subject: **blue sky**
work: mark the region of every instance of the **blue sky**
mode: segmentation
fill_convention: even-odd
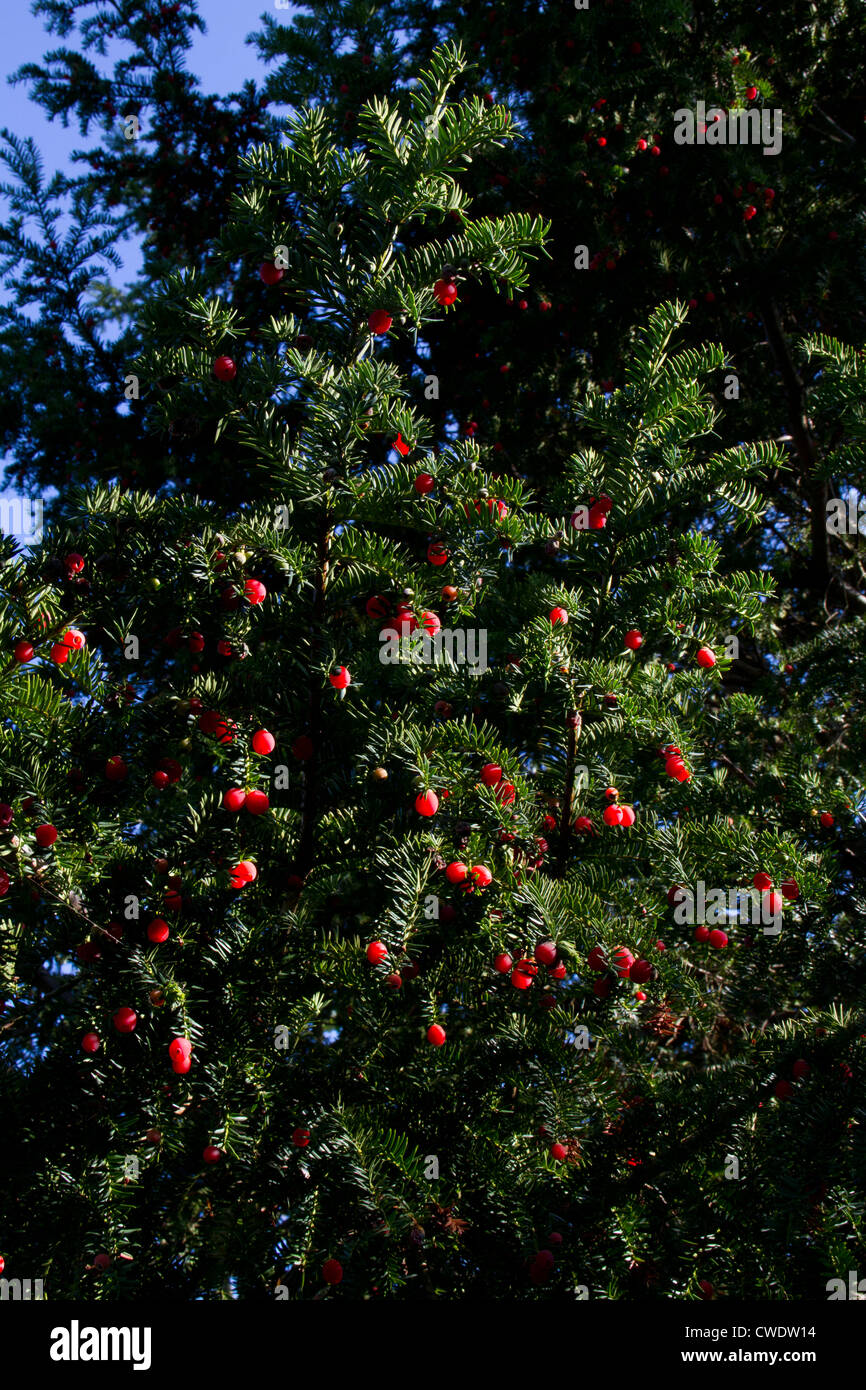
[[[42,156],[47,178],[57,170],[75,171],[69,157],[75,149],[96,147],[100,142],[100,130],[94,125],[87,140],[82,137],[74,120],[65,130],[60,120],[49,121],[41,107],[30,101],[27,83],[11,85],[8,79],[23,63],[42,63],[45,53],[60,47],[78,48],[76,33],[63,40],[45,30],[43,18],[32,13],[29,0],[6,0],[3,15],[4,48],[0,86],[0,126],[20,137],[32,136]],[[208,30],[204,35],[195,34],[187,59],[187,68],[200,79],[202,92],[220,95],[239,88],[247,78],[261,83],[267,71],[246,38],[261,28],[259,16],[265,12],[286,23],[292,12],[271,3],[238,4],[236,0],[200,0],[198,11]],[[120,281],[135,273],[139,260],[135,245],[121,243],[116,248],[125,262]],[[111,71],[114,55],[104,60],[95,59],[107,74]],[[0,198],[0,217],[7,214]],[[96,6],[90,5],[84,13],[93,14]],[[0,499],[11,496],[15,493],[0,493]]]
[[[42,151],[47,169],[66,167],[69,154],[83,142],[74,126],[65,131],[59,121],[49,122],[40,108],[28,99],[26,83],[11,87],[6,79],[24,62],[40,62],[47,51],[62,46],[76,47],[75,36],[63,41],[45,31],[42,18],[32,14],[27,0],[7,0],[3,15],[3,82],[0,86],[0,124],[18,134],[33,136]],[[260,28],[259,15],[266,12],[278,19],[288,19],[288,12],[279,10],[274,2],[245,5],[233,0],[200,0],[198,8],[209,32],[195,37],[188,61],[189,69],[199,77],[206,92],[221,93],[238,89],[246,78],[261,81],[266,69],[258,61],[254,48],[244,42],[246,37]]]

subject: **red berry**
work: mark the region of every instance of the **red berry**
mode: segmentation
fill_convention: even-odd
[[[365,610],[368,616],[377,620],[381,620],[388,616],[390,609],[390,605],[386,599],[380,595],[370,596],[365,605]]]
[[[156,770],[152,775],[151,779],[152,785],[161,790],[170,784],[170,779],[168,773],[163,770]]]
[[[474,865],[471,870],[471,876],[474,883],[481,888],[485,888],[489,886],[492,881],[493,876],[490,870],[486,866],[480,865]]]
[[[402,988],[403,981],[400,975],[395,973],[391,973],[385,977],[385,983],[389,988],[397,990]]]
[[[605,824],[610,827],[621,825],[623,818],[622,808],[616,805],[611,805],[606,807],[603,813],[602,818]]]
[[[603,972],[606,968],[606,958],[604,950],[601,946],[596,946],[590,950],[587,960],[590,969],[599,972]]]
[[[493,787],[499,784],[502,779],[502,769],[500,765],[493,763],[486,763],[481,770],[481,780],[484,785],[488,787]]]
[[[708,941],[710,936],[710,929],[704,925],[700,925],[696,927],[694,934],[695,940],[702,943]]]
[[[420,494],[424,495],[429,493],[435,488],[436,482],[435,478],[427,472],[421,472],[416,477],[414,481],[414,488]]]
[[[781,891],[784,898],[790,901],[796,901],[800,895],[799,887],[795,879],[790,878],[783,881],[781,885]]]
[[[203,1149],[202,1156],[205,1163],[212,1164],[219,1162],[222,1156],[220,1149],[213,1145],[208,1145]]]
[[[531,987],[533,977],[525,971],[516,968],[512,971],[511,982],[514,987],[520,990],[525,990]]]
[[[469,874],[468,866],[459,861],[454,861],[447,866],[445,872],[446,879],[453,884],[459,884],[463,882],[468,878]]]
[[[35,826],[34,836],[37,846],[41,848],[47,848],[54,844],[59,834],[53,824],[47,823]]]
[[[181,1058],[190,1056],[192,1049],[192,1043],[187,1037],[176,1037],[170,1043],[168,1049],[171,1060],[176,1061]]]
[[[834,818],[830,812],[822,812],[819,817],[821,826],[825,828],[831,828],[834,824]]]
[[[68,571],[72,573],[79,573],[83,570],[85,562],[83,557],[78,552],[70,552],[65,558],[64,562]]]
[[[561,624],[566,626],[569,620],[567,611],[562,606],[557,606],[551,610],[549,616],[551,625]]]
[[[771,877],[763,871],[758,871],[753,877],[753,884],[755,888],[762,891],[771,889],[773,885]]]
[[[550,1156],[557,1161],[563,1161],[567,1156],[567,1148],[562,1144],[556,1141],[549,1149]]]
[[[34,648],[30,643],[24,640],[19,640],[15,645],[13,649],[15,660],[21,664],[29,662],[34,657]]]
[[[157,944],[161,944],[167,940],[169,935],[169,926],[162,918],[156,918],[147,926],[147,935],[149,940]]]
[[[728,938],[725,932],[717,928],[709,932],[708,940],[710,945],[717,949],[721,949],[727,946],[728,942]]]
[[[249,603],[254,606],[260,605],[265,600],[267,593],[266,587],[260,580],[254,579],[247,579],[244,585],[244,595]]]
[[[388,332],[393,322],[391,315],[385,311],[381,310],[375,310],[368,316],[368,325],[371,331],[375,335],[382,335]]]
[[[430,563],[437,567],[445,564],[449,557],[447,551],[441,542],[435,542],[430,544],[427,551],[427,558]]]
[[[746,87],[746,95],[748,100],[753,101],[758,96],[758,91],[757,87],[753,86]]]
[[[227,383],[231,381],[237,376],[237,368],[235,362],[229,356],[221,356],[214,360],[213,369],[213,375],[221,382]]]
[[[560,962],[548,971],[551,978],[558,980],[566,978],[567,970],[564,962]]]
[[[245,794],[244,808],[251,814],[256,815],[260,815],[266,813],[269,809],[269,799],[267,795],[260,790],[253,790]]]
[[[113,1019],[113,1023],[118,1032],[125,1033],[130,1033],[135,1029],[137,1021],[137,1016],[134,1010],[128,1007],[122,1007],[115,1012]]]
[[[574,825],[574,830],[578,833],[590,833],[592,830],[592,823],[589,817],[581,816],[576,818]]]
[[[75,628],[71,628],[64,633],[62,640],[64,646],[71,650],[82,650],[86,643],[85,635]]]
[[[625,634],[624,641],[625,646],[632,650],[637,650],[643,643],[643,636],[638,630],[632,629]]]
[[[530,1278],[534,1284],[539,1285],[548,1281],[553,1271],[554,1265],[554,1257],[551,1251],[545,1249],[539,1251],[529,1265],[529,1272]]]
[[[101,1043],[98,1035],[94,1032],[88,1032],[81,1038],[81,1046],[84,1051],[89,1054],[94,1054],[99,1050]]]
[[[625,827],[630,827],[635,823],[636,817],[633,807],[629,805],[624,805],[619,808],[622,814],[622,818],[620,824]]]
[[[439,798],[434,791],[428,790],[418,795],[415,800],[415,810],[421,815],[425,817],[431,817],[435,815],[439,807]]]
[[[230,870],[230,884],[233,889],[239,890],[255,880],[258,874],[257,866],[250,860],[242,860]]]
[[[239,811],[243,807],[246,797],[246,792],[241,788],[231,788],[223,795],[223,806],[230,811],[235,812]]]
[[[628,948],[620,947],[613,952],[612,958],[620,978],[627,978],[631,967],[635,962],[635,958]]]
[[[547,940],[537,944],[534,950],[534,956],[536,961],[541,965],[548,966],[552,966],[556,960],[557,954],[557,946],[553,941]]]
[[[335,1259],[329,1259],[322,1265],[322,1278],[325,1283],[332,1286],[339,1284],[343,1278],[343,1269],[339,1262]]]
[[[342,690],[348,687],[351,682],[351,677],[348,669],[343,666],[339,666],[330,673],[328,678],[333,687],[338,690]]]
[[[107,760],[105,767],[105,775],[107,780],[117,782],[125,780],[128,774],[128,768],[123,759],[119,756],[115,755]]]
[[[511,970],[513,962],[510,955],[504,952],[497,954],[494,960],[494,968],[498,973],[505,974]]]
[[[707,647],[702,647],[698,650],[696,658],[697,663],[701,668],[708,669],[712,667],[716,664],[716,658],[713,652]]]
[[[251,740],[253,749],[257,754],[264,755],[270,754],[273,750],[275,746],[275,740],[272,734],[263,729],[255,732]]]
[[[634,962],[629,970],[629,977],[634,983],[641,984],[647,983],[651,977],[653,968],[651,962],[645,959],[639,959]]]
[[[811,1068],[810,1064],[804,1059],[799,1059],[793,1065],[792,1070],[792,1074],[796,1080],[802,1080],[810,1074]]]
[[[292,1134],[292,1142],[295,1146],[303,1148],[308,1146],[311,1136],[309,1130],[304,1128],[296,1128]]]
[[[438,1024],[432,1024],[427,1031],[427,1040],[434,1046],[438,1047],[443,1045],[446,1039],[446,1034],[444,1029]]]
[[[439,279],[434,284],[434,292],[440,305],[449,305],[456,300],[458,292],[457,286],[454,282],[449,280]]]
[[[284,276],[284,269],[277,267],[274,263],[265,261],[259,267],[259,275],[264,284],[268,286],[272,286],[279,282]]]
[[[595,995],[600,998],[605,998],[610,994],[611,988],[611,981],[607,976],[603,976],[595,981],[592,988]]]
[[[388,953],[386,945],[380,941],[373,941],[366,948],[366,957],[369,962],[374,965],[382,964],[387,957]]]

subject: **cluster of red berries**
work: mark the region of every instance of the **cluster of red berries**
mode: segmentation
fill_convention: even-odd
[[[420,972],[420,968],[416,961],[408,961],[402,968],[402,972],[391,971],[385,978],[384,982],[391,990],[398,990],[402,988],[404,980],[413,980]],[[382,942],[377,940],[369,943],[365,950],[366,958],[371,965],[377,966],[385,963],[389,954],[388,947]],[[444,910],[445,905],[440,905],[440,920],[451,920],[445,917]],[[452,916],[454,909],[450,909]]]
[[[225,718],[216,710],[205,710],[199,713],[198,726],[202,733],[215,736],[221,744],[229,744],[233,742],[238,731],[237,726],[234,722]],[[198,713],[201,707],[197,699],[189,702],[193,713]]]
[[[237,812],[243,807],[252,815],[262,815],[269,810],[270,805],[268,796],[263,792],[257,789],[246,791],[238,786],[226,791],[223,797],[223,806],[230,811]]]
[[[706,925],[702,924],[696,927],[694,935],[696,941],[700,943],[706,943],[717,949],[724,949],[728,944],[728,937],[726,933],[718,928],[710,929]]]
[[[257,606],[263,603],[267,595],[266,586],[258,579],[251,578],[244,581],[243,596],[251,606]],[[234,609],[239,606],[241,598],[234,585],[224,586],[220,596],[222,606],[227,609]]]
[[[427,561],[438,568],[446,564],[449,558],[449,554],[442,542],[434,541],[428,545],[427,554]]]
[[[242,860],[230,869],[230,887],[235,890],[240,890],[256,880],[258,873],[257,867],[253,861],[247,860]]]
[[[472,892],[489,887],[493,879],[491,870],[483,865],[475,865],[470,867],[459,861],[453,861],[447,865],[444,872],[449,883],[456,886],[463,886],[466,892]]]
[[[502,767],[495,763],[485,763],[481,770],[481,781],[484,786],[494,790],[497,801],[503,805],[511,805],[516,799],[516,789],[514,784],[504,777]]]
[[[811,1065],[804,1059],[799,1059],[792,1065],[792,1076],[795,1082],[806,1079],[811,1071]],[[781,1078],[775,1085],[774,1090],[776,1097],[782,1100],[788,1100],[793,1094],[793,1083]]]
[[[50,658],[58,665],[66,663],[72,651],[82,650],[86,644],[86,639],[83,633],[74,628],[69,628],[59,642],[52,644],[50,651]],[[22,639],[14,644],[13,654],[16,661],[20,664],[25,664],[32,660],[35,654],[35,649],[29,641]]]
[[[685,782],[691,779],[692,774],[685,764],[681,750],[675,745],[668,745],[659,750],[659,755],[665,760],[665,771],[668,776],[680,782]]]
[[[609,827],[621,826],[628,828],[634,825],[636,818],[633,806],[618,804],[618,789],[610,787],[606,791],[606,796],[609,802],[602,815],[603,823]]]
[[[598,499],[591,499],[589,507],[579,507],[572,514],[570,518],[571,528],[576,530],[591,529],[603,529],[606,525],[608,516],[612,508],[612,501],[606,494],[602,494]]]
[[[522,991],[529,989],[538,975],[539,967],[545,968],[550,979],[560,981],[566,977],[567,971],[565,964],[558,959],[558,948],[553,940],[546,940],[536,944],[533,954],[534,958],[525,957],[514,961],[508,952],[500,952],[494,959],[494,968],[500,975],[510,974],[512,986]],[[542,995],[540,1002],[543,1008],[554,1008],[556,1001],[554,995],[547,991]]]
[[[176,1074],[186,1074],[191,1069],[191,1055],[193,1048],[191,1041],[185,1037],[175,1037],[169,1045],[168,1050],[173,1069]]]
[[[653,967],[649,960],[635,957],[627,947],[620,947],[612,952],[609,964],[604,947],[596,946],[590,950],[587,959],[588,967],[600,977],[593,983],[593,992],[599,999],[606,999],[610,994],[613,985],[612,972],[622,979],[628,979],[639,986],[648,983],[652,977]],[[637,992],[637,998],[641,1001],[646,997],[642,990]]]

